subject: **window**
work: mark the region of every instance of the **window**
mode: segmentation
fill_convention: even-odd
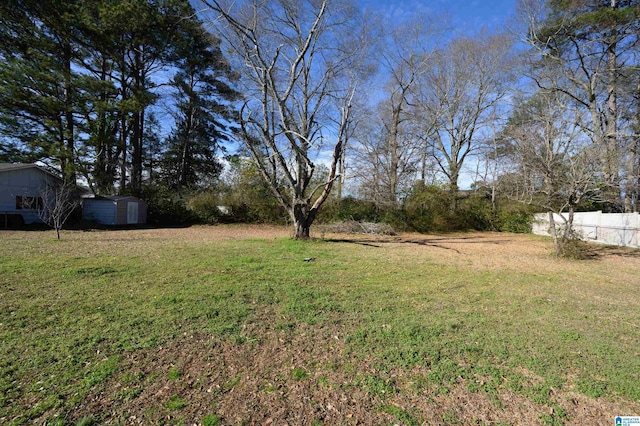
[[[42,209],[43,205],[43,201],[41,197],[16,196],[16,210],[31,210]]]

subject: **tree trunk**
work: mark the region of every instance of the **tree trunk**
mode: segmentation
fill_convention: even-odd
[[[76,182],[75,157],[74,130],[73,101],[72,97],[73,90],[71,78],[71,58],[72,54],[70,42],[66,41],[64,47],[64,77],[65,81],[64,96],[65,109],[64,116],[65,125],[64,134],[64,139],[63,156],[64,160],[62,173],[65,182],[75,184]]]
[[[308,240],[310,237],[310,228],[314,218],[306,212],[306,206],[298,203],[294,205],[293,214],[291,215],[294,223],[294,232],[293,239],[298,240]]]
[[[109,157],[113,145],[109,142],[110,130],[107,118],[106,108],[102,108],[98,111],[97,118],[98,125],[97,136],[95,143],[96,157],[93,176],[95,189],[96,193],[102,195],[107,194],[113,185],[113,180],[108,170],[111,166]],[[101,73],[100,75],[101,81],[107,81],[108,69],[108,65],[106,60],[103,56],[101,64]],[[107,105],[107,90],[102,89],[99,96],[99,100],[102,105]]]
[[[399,143],[398,139],[401,109],[401,105],[399,105],[393,109],[392,116],[391,128],[389,133],[388,140],[390,155],[389,186],[388,200],[394,208],[397,206],[397,199],[399,180],[399,165],[400,161],[399,154]]]
[[[142,187],[142,169],[144,128],[145,110],[144,102],[143,100],[134,114],[132,139],[131,144],[132,149],[131,166],[131,187],[135,195],[139,195]],[[145,78],[140,50],[136,50],[135,59],[135,68],[134,96],[137,96],[139,101],[144,92]]]
[[[556,257],[561,257],[563,249],[557,230],[554,216],[554,212],[550,211],[548,212],[549,222],[549,229],[553,239],[555,252]]]
[[[132,139],[131,144],[132,149],[131,162],[131,188],[135,195],[139,193],[141,187],[142,165],[142,146],[141,123],[141,114],[137,111],[134,115]]]
[[[619,162],[620,164],[617,142],[617,121],[618,117],[617,106],[617,56],[617,45],[616,40],[617,36],[617,32],[614,28],[612,31],[609,45],[607,49],[607,65],[608,71],[607,96],[607,108],[605,109],[606,125],[605,143],[606,155],[605,176],[606,182],[609,187],[610,197],[612,203],[619,204],[620,200],[620,189],[618,183]],[[615,8],[615,0],[612,3],[612,8]]]
[[[573,237],[573,231],[572,227],[574,219],[574,207],[570,205],[568,215],[569,215],[568,220],[565,221],[564,231],[562,237],[562,249],[561,253],[564,254],[566,247],[568,243]]]
[[[127,179],[127,135],[128,131],[127,126],[127,120],[126,116],[123,111],[120,120],[120,144],[119,148],[121,157],[120,162],[120,179],[119,190],[121,194],[122,194],[126,187]]]
[[[639,144],[637,139],[632,142],[631,150],[629,150],[626,175],[627,174],[625,189],[624,204],[624,209],[625,213],[631,213],[635,211],[636,207],[634,202],[638,197],[638,182],[637,169]]]
[[[294,234],[293,238],[296,240],[308,240],[310,237],[310,224],[306,220],[303,219],[294,221]]]
[[[311,209],[305,201],[298,200],[294,200],[294,206],[290,213],[294,226],[294,233],[293,238],[297,240],[306,240],[310,238],[310,229],[317,215],[317,213],[321,203],[317,201]]]
[[[343,187],[345,180],[346,164],[344,152],[338,163],[339,177],[337,181],[337,199],[339,203],[342,199],[343,193]]]
[[[123,194],[125,190],[127,182],[127,160],[128,158],[127,153],[128,135],[130,131],[128,124],[127,116],[128,112],[123,108],[120,111],[119,123],[120,127],[119,144],[118,150],[121,157],[120,162],[119,179],[120,177],[119,190],[120,194]],[[129,87],[125,73],[126,68],[127,70],[126,59],[126,54],[123,50],[119,66],[121,71],[120,87],[121,95],[121,105],[124,106],[130,98]]]
[[[457,211],[457,201],[459,189],[458,183],[459,177],[459,165],[456,163],[450,165],[450,178],[449,185],[450,207],[451,211]]]

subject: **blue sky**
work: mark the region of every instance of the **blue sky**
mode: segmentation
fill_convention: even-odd
[[[380,12],[385,16],[391,19],[398,20],[406,19],[417,12],[420,13],[449,16],[454,30],[462,34],[472,35],[484,27],[491,31],[500,30],[504,27],[505,22],[515,11],[516,0],[383,0],[360,0],[361,6]]]

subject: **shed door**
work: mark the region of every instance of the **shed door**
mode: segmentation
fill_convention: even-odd
[[[128,202],[127,205],[127,224],[137,224],[138,222],[138,203],[136,202]]]

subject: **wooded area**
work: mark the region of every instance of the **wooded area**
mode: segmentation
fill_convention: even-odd
[[[278,0],[273,2],[210,0],[189,3],[182,0],[14,1],[0,6],[0,135],[0,162],[41,162],[59,171],[68,182],[86,183],[95,194],[131,194],[145,198],[158,216],[218,221],[218,206],[231,206],[232,220],[271,221],[287,217],[294,226],[296,238],[307,238],[314,220],[384,220],[414,230],[518,228],[530,211],[567,212],[594,209],[612,212],[639,211],[640,81],[638,49],[640,2],[631,0],[521,0],[506,32],[459,36],[441,16],[416,16],[409,21],[393,20],[362,10],[357,3],[331,0]]]

